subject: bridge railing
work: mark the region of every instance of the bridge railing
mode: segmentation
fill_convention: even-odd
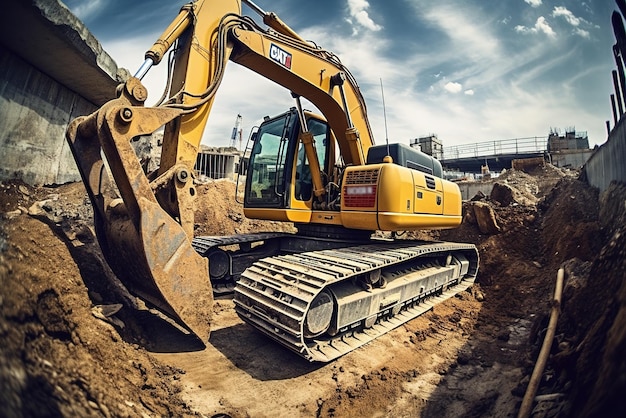
[[[548,137],[528,137],[524,138],[520,138],[500,140],[461,145],[455,146],[443,147],[443,160],[485,157],[502,155],[519,154],[540,153],[547,150],[547,141]]]

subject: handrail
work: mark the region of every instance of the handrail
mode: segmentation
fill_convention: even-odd
[[[541,153],[547,150],[548,137],[527,137],[525,138],[518,138],[484,142],[478,143],[457,145],[443,148],[443,160],[463,158],[472,158],[502,155],[508,154],[531,153]]]

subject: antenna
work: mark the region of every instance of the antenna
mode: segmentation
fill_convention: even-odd
[[[387,147],[387,155],[390,155],[389,146],[388,134],[387,125],[386,110],[384,94],[382,78],[380,78],[381,93],[382,97],[383,111],[384,118],[385,134],[385,139]]]
[[[239,148],[241,148],[242,124],[242,117],[239,113],[236,118],[235,124],[232,131],[231,138],[230,146],[232,147],[236,147],[236,142],[238,138],[239,140]]]

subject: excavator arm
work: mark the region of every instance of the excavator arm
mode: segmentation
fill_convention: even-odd
[[[206,122],[228,61],[232,60],[285,87],[296,97],[303,96],[315,104],[324,115],[335,134],[345,163],[355,165],[364,165],[368,149],[373,143],[363,98],[353,77],[336,56],[305,41],[273,14],[263,12],[251,2],[244,0],[254,9],[262,13],[264,22],[270,26],[269,30],[261,29],[251,18],[241,17],[241,0],[198,0],[183,7],[177,17],[147,53],[145,62],[134,77],[118,88],[118,97],[88,116],[75,119],[69,126],[66,135],[94,209],[94,222],[98,239],[107,262],[129,290],[157,307],[185,330],[206,343],[210,330],[212,296],[207,260],[199,256],[190,245],[193,235],[193,202],[196,192],[193,182],[193,168]],[[167,59],[174,65],[168,80],[168,90],[155,107],[145,107],[147,92],[140,80],[151,66],[160,62],[173,45],[173,57]],[[160,168],[155,173],[145,173],[130,143],[139,136],[150,134],[165,125]],[[317,161],[312,139],[304,131],[301,138],[310,162]],[[317,195],[324,193],[317,169],[313,180]]]
[[[331,53],[308,44],[279,34],[260,32],[251,28],[234,28],[231,38],[234,44],[231,60],[246,67],[288,89],[295,95],[307,98],[322,112],[336,136],[340,150],[346,164],[355,165],[365,165],[367,150],[374,143],[366,112],[365,104],[355,80],[341,63],[338,58]]]
[[[165,106],[183,108],[188,111],[181,119],[179,128],[172,131],[172,138],[166,138],[161,173],[179,160],[195,157],[213,101],[228,60],[238,63],[290,90],[295,95],[305,97],[318,107],[335,133],[346,163],[356,165],[364,164],[366,152],[373,142],[364,102],[355,79],[334,54],[306,42],[272,13],[266,13],[247,0],[263,17],[272,30],[263,30],[252,19],[238,15],[242,6],[235,0],[220,2],[199,0],[184,7],[179,15],[146,54],[147,62],[159,63],[166,51],[175,41],[187,38],[176,52],[175,65],[170,92],[171,97]]]

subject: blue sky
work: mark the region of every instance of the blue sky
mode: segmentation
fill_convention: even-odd
[[[410,139],[434,133],[447,146],[504,139],[545,136],[554,128],[564,131],[569,128],[588,132],[590,145],[601,144],[606,140],[605,120],[613,120],[609,97],[613,90],[611,71],[615,66],[611,50],[614,40],[610,20],[612,11],[617,8],[613,0],[320,0],[314,1],[278,0],[255,0],[256,5],[267,11],[273,11],[304,38],[336,53],[357,79],[366,100],[370,122],[376,142],[381,145],[386,138],[380,80],[384,88],[389,142],[409,143]],[[186,2],[170,0],[64,0],[69,9],[80,18],[119,65],[134,73],[143,61],[144,53]],[[289,92],[240,66],[230,62],[207,126],[202,143],[212,146],[228,146],[237,114],[242,114],[244,135],[266,115],[275,115],[294,105]],[[143,80],[155,101],[162,93],[165,64],[153,69]],[[256,18],[256,14],[244,5],[243,13]]]

